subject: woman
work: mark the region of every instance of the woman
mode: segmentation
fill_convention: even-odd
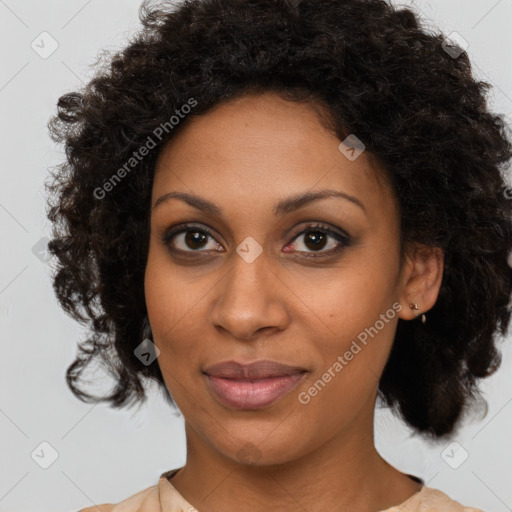
[[[49,188],[49,218],[54,224],[54,238],[48,246],[60,263],[53,282],[61,305],[78,321],[92,320],[92,334],[67,372],[69,387],[83,401],[106,401],[116,408],[145,398],[143,379],[154,379],[185,417],[187,464],[160,475],[159,482],[116,505],[100,505],[101,511],[224,511],[303,510],[401,511],[476,511],[425,485],[421,478],[398,471],[377,453],[373,439],[373,416],[377,397],[395,409],[407,424],[432,441],[452,436],[478,393],[477,380],[492,374],[501,363],[494,337],[509,326],[512,271],[506,260],[512,248],[511,203],[507,198],[502,168],[512,157],[502,118],[486,110],[486,84],[472,79],[468,57],[439,35],[425,34],[410,9],[396,9],[383,0],[190,0],[175,6],[141,7],[142,31],[81,91],[62,96],[50,127],[54,141],[66,143],[67,161],[59,167]],[[107,397],[89,395],[78,383],[81,375],[96,358],[116,377],[117,387]]]

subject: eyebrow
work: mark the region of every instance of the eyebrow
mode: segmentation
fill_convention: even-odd
[[[293,195],[280,200],[273,208],[273,212],[275,216],[288,214],[306,206],[312,202],[327,198],[334,197],[344,199],[351,202],[359,207],[366,213],[366,209],[363,203],[358,199],[351,195],[341,191],[330,189],[325,189],[315,192],[309,192]],[[156,209],[159,205],[168,200],[173,198],[182,200],[191,206],[199,210],[221,217],[223,212],[219,205],[211,201],[196,195],[183,192],[174,191],[166,194],[157,199],[152,209]]]

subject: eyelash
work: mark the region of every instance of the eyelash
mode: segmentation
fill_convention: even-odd
[[[339,233],[322,224],[316,223],[307,226],[293,237],[291,241],[287,245],[293,242],[301,236],[307,233],[316,231],[333,238],[341,244],[337,247],[328,251],[314,252],[297,251],[309,258],[327,257],[331,256],[339,252],[345,248],[351,245],[351,239],[348,235]],[[177,228],[168,230],[162,237],[162,241],[172,252],[189,253],[198,253],[206,251],[196,250],[184,251],[180,249],[175,249],[171,247],[171,242],[173,238],[179,234],[194,231],[206,234],[215,240],[213,233],[207,226],[200,226],[192,224],[184,224]]]

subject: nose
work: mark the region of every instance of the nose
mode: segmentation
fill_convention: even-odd
[[[270,263],[263,252],[257,259],[249,263],[237,254],[233,255],[232,265],[218,284],[214,289],[215,297],[211,315],[211,321],[216,328],[228,333],[234,338],[249,341],[256,339],[262,334],[268,335],[285,329],[290,321],[289,314],[288,302],[293,294],[283,281],[283,270],[280,263]]]

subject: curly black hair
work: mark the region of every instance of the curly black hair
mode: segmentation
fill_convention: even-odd
[[[188,118],[204,114],[220,103],[247,94],[271,91],[286,99],[321,106],[339,139],[353,133],[365,144],[367,154],[376,160],[399,197],[402,257],[405,242],[418,242],[443,249],[445,257],[443,278],[437,302],[429,312],[427,322],[399,320],[392,350],[379,384],[379,397],[418,432],[434,441],[454,432],[469,404],[480,398],[476,380],[493,374],[502,362],[496,346],[498,332],[505,336],[511,315],[512,269],[506,261],[512,249],[512,203],[505,193],[505,171],[512,156],[512,145],[504,117],[490,112],[485,99],[491,84],[474,79],[468,55],[439,33],[423,29],[419,16],[407,8],[398,8],[385,0],[185,0],[179,3],[142,4],[138,13],[143,26],[122,49],[109,57],[82,90],[62,95],[48,125],[52,141],[65,144],[66,161],[52,169],[47,214],[53,225],[53,238],[47,247],[58,260],[52,282],[60,304],[76,321],[89,324],[91,336],[79,344],[78,355],[65,374],[72,393],[85,402],[107,401],[115,408],[146,399],[145,381],[155,380],[173,405],[158,364],[144,365],[133,353],[148,331],[144,276],[149,240],[150,201],[156,160],[164,144],[187,126]],[[110,394],[94,397],[79,385],[88,364],[97,360],[116,382]]]

